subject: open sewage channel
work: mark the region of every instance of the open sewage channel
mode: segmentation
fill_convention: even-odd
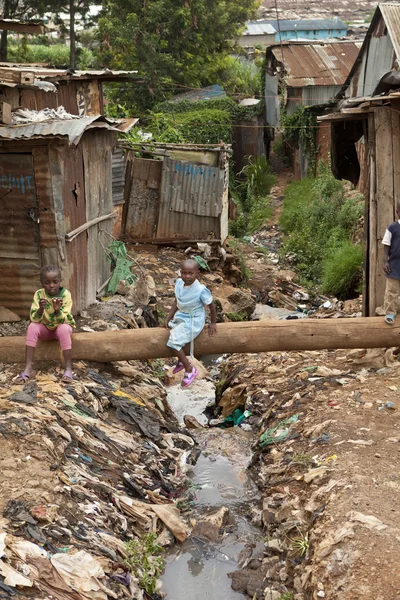
[[[165,572],[162,578],[162,590],[168,600],[233,600],[245,597],[231,588],[231,581],[228,574],[239,568],[248,551],[263,550],[262,531],[250,522],[250,506],[257,498],[258,491],[246,472],[251,455],[252,434],[237,427],[228,429],[210,428],[191,430],[201,449],[201,453],[195,465],[189,468],[186,475],[193,485],[193,501],[191,518],[200,523],[209,514],[222,510],[226,516],[225,536],[211,540],[209,535],[198,535],[195,528],[191,536],[179,547],[173,547],[168,556]],[[168,387],[168,401],[179,422],[183,422],[184,415],[192,415],[204,426],[208,421],[204,411],[215,403],[215,387],[212,381],[200,380],[184,391],[179,384]],[[208,367],[215,362],[215,356],[203,358],[202,362]],[[218,368],[211,369],[212,376],[218,375]]]

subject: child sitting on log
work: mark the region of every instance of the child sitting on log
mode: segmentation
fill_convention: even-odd
[[[190,343],[190,354],[193,358],[193,341],[201,332],[205,325],[206,314],[204,309],[207,304],[210,308],[211,322],[208,329],[210,337],[216,333],[216,308],[210,291],[198,281],[199,269],[196,260],[186,260],[181,267],[181,278],[177,279],[175,287],[175,299],[163,326],[171,329],[170,337],[167,344],[179,359],[172,373],[178,373],[184,368],[185,372],[181,387],[188,387],[198,375],[198,371],[188,360],[183,349],[186,345]]]
[[[17,381],[28,382],[32,375],[32,367],[35,349],[38,339],[46,341],[53,340],[59,340],[65,363],[65,370],[61,380],[65,383],[71,383],[73,378],[72,367],[72,352],[71,335],[75,322],[71,314],[72,306],[72,300],[70,292],[61,286],[61,276],[60,269],[54,265],[45,265],[40,272],[40,281],[43,287],[35,293],[30,311],[30,318],[31,322],[28,328],[26,343],[26,361],[24,371],[17,377]]]

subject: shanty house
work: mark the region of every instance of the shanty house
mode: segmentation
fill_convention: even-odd
[[[332,170],[335,176],[361,186],[364,193],[366,206],[364,238],[365,242],[364,310],[364,315],[374,315],[376,308],[382,306],[385,286],[385,276],[383,270],[383,253],[382,240],[386,227],[397,218],[395,214],[396,202],[400,201],[400,2],[389,2],[378,5],[359,54],[340,94],[334,111],[320,118],[321,122],[331,127],[331,142]]]
[[[0,65],[0,202],[0,303],[21,315],[27,315],[34,292],[37,288],[40,267],[48,262],[60,265],[64,285],[72,291],[75,312],[80,310],[96,300],[96,291],[110,275],[103,247],[109,243],[112,229],[113,204],[112,197],[112,155],[118,131],[134,123],[113,122],[103,116],[102,82],[129,75],[100,72],[79,73]]]
[[[255,21],[248,21],[245,25],[245,29],[238,39],[239,46],[250,48],[253,48],[259,45],[266,47],[275,43],[277,30],[268,21],[262,20],[257,20]]]
[[[265,95],[266,117],[266,123],[271,126],[270,137],[274,138],[274,128],[280,126],[280,119],[282,107],[286,114],[291,115],[300,107],[313,107],[318,114],[333,101],[341,89],[357,57],[361,43],[352,41],[338,41],[336,42],[322,42],[306,43],[294,42],[274,45],[268,48],[266,54]],[[302,177],[307,174],[309,158],[304,148],[300,146],[294,149],[293,159],[296,177]],[[316,132],[316,147],[320,149],[319,157],[326,158],[329,152],[330,138],[326,127],[322,126]]]
[[[337,17],[333,19],[321,19],[275,20],[266,20],[262,22],[270,25],[276,30],[275,39],[276,42],[285,41],[322,40],[345,37],[347,33],[347,25]]]

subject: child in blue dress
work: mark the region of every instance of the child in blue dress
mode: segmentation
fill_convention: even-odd
[[[181,278],[177,279],[175,287],[175,300],[165,321],[164,326],[171,329],[170,337],[167,344],[174,352],[178,360],[173,372],[177,373],[185,369],[182,387],[188,387],[198,375],[198,370],[190,363],[183,350],[186,345],[190,343],[190,353],[193,357],[193,341],[201,332],[205,325],[206,314],[204,309],[207,304],[210,308],[211,323],[209,325],[209,335],[213,336],[216,332],[216,308],[210,291],[198,281],[199,269],[197,262],[193,260],[186,260],[181,267]]]

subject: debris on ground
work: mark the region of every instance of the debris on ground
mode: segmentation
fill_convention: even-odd
[[[189,460],[192,453],[196,454],[194,440],[181,430],[166,401],[166,391],[147,363],[118,363],[106,370],[100,371],[78,362],[79,378],[65,387],[51,371],[40,372],[26,385],[13,384],[10,370],[2,369],[0,392],[0,432],[3,438],[0,465],[0,509],[2,513],[0,528],[0,595],[39,598],[73,599],[142,598],[137,585],[131,585],[140,574],[126,566],[130,540],[150,533],[161,539],[184,541],[190,532],[176,507],[179,491],[184,488],[185,478],[180,466],[183,458]]]

